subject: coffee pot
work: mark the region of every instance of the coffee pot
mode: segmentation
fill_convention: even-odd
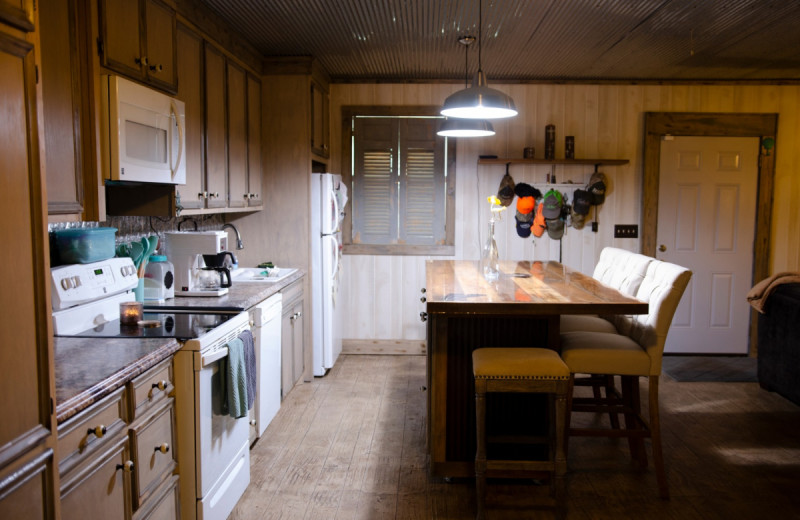
[[[208,290],[231,287],[232,283],[229,269],[225,267],[203,267],[198,273],[198,284],[200,288]]]
[[[239,264],[235,256],[232,252],[228,251],[222,251],[215,254],[203,254],[203,259],[206,267],[225,267],[224,261],[227,256],[230,256],[231,261],[231,265]]]

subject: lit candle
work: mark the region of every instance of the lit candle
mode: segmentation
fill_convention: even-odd
[[[132,302],[120,302],[120,323],[123,325],[137,325],[140,320],[142,320],[143,312],[143,302],[130,301]]]

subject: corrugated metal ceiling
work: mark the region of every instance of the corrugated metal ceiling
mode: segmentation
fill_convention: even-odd
[[[800,2],[793,0],[483,0],[481,56],[483,68],[490,81],[696,80],[777,81],[800,79]],[[457,42],[460,35],[478,35],[479,11],[477,0],[201,0],[265,56],[315,56],[334,81],[404,81],[459,80],[464,78],[464,48]],[[469,54],[471,74],[477,69],[478,51],[476,42]]]

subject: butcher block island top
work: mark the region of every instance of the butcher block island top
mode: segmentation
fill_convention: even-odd
[[[426,263],[426,296],[428,313],[468,314],[482,313],[514,315],[519,314],[553,315],[568,314],[642,314],[648,312],[648,304],[608,287],[591,277],[554,261],[501,261],[499,279],[490,283],[484,278],[478,261],[431,260]]]

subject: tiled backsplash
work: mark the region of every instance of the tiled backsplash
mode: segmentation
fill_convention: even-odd
[[[56,256],[56,250],[53,239],[53,231],[68,228],[97,227],[113,227],[117,229],[115,240],[117,244],[134,241],[138,241],[142,236],[158,235],[160,244],[164,237],[164,233],[169,231],[216,230],[221,229],[225,222],[221,214],[211,214],[202,216],[173,218],[151,217],[110,217],[104,222],[52,222],[48,224],[48,230],[50,234],[51,256],[51,266],[59,265],[60,261]]]

